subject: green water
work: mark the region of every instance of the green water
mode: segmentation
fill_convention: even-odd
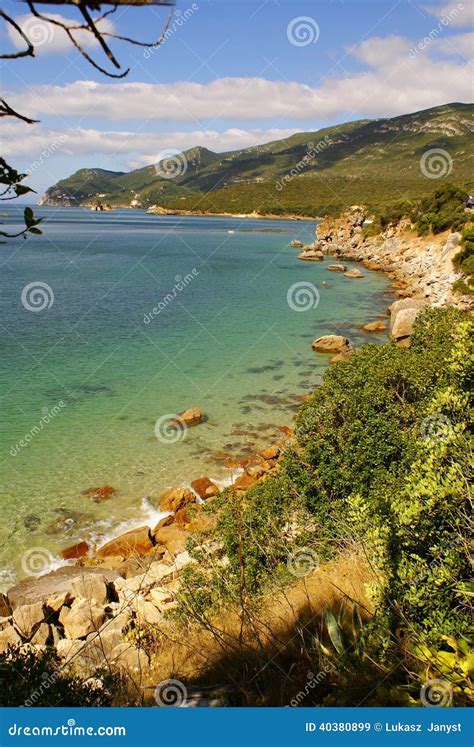
[[[386,277],[366,271],[363,279],[351,280],[325,269],[328,263],[301,263],[289,243],[295,237],[306,243],[314,239],[315,223],[227,218],[160,217],[129,210],[98,214],[79,209],[40,209],[47,218],[44,235],[3,248],[1,277],[2,353],[0,368],[2,427],[0,442],[3,521],[0,527],[1,562],[4,586],[22,571],[21,559],[30,548],[44,548],[53,554],[81,538],[99,542],[121,529],[157,520],[152,501],[170,485],[185,484],[204,474],[223,479],[230,477],[222,456],[242,458],[266,445],[293,418],[299,397],[317,386],[328,359],[311,351],[311,340],[324,333],[343,333],[355,344],[384,338],[364,335],[357,327],[384,312],[390,299]],[[172,443],[155,435],[155,422],[164,415],[177,413],[196,403],[206,414],[206,422],[187,431],[183,439]],[[30,311],[20,297],[26,285],[45,282],[55,296],[52,304],[40,311]],[[308,311],[295,311],[291,288],[298,283],[310,283],[319,290],[319,304],[312,304],[312,287],[299,301]],[[82,492],[88,487],[110,484],[119,492],[110,500],[98,505]]]

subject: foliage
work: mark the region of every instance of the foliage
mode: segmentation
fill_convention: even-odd
[[[0,158],[0,185],[2,185],[3,190],[0,195],[0,199],[5,200],[12,200],[35,191],[31,188],[21,183],[28,176],[18,172],[10,166],[7,163],[3,158]],[[24,209],[23,219],[24,217],[25,228],[13,235],[0,229],[0,237],[9,238],[14,238],[20,236],[25,237],[26,233],[41,234],[41,230],[37,227],[42,221],[42,219],[35,219],[33,211],[30,207]]]
[[[449,229],[460,230],[469,219],[465,209],[465,205],[468,195],[464,190],[451,184],[447,184],[436,190],[431,196],[423,198],[419,204],[413,211],[411,216],[419,235],[425,235],[431,232],[436,234]]]
[[[466,312],[451,308],[429,310],[418,316],[410,349],[401,349],[391,342],[379,347],[370,344],[326,372],[323,383],[302,406],[297,418],[296,439],[281,461],[279,474],[260,483],[241,498],[227,496],[218,509],[220,515],[214,539],[220,549],[212,563],[198,552],[198,570],[193,570],[193,584],[199,576],[197,595],[193,597],[193,585],[188,586],[188,602],[199,598],[200,612],[237,602],[242,605],[285,579],[285,554],[303,545],[316,551],[322,560],[349,542],[363,548],[374,577],[367,592],[375,613],[350,646],[350,655],[341,657],[336,679],[339,683],[338,705],[350,702],[345,687],[357,676],[360,688],[372,692],[374,675],[390,671],[397,662],[403,666],[371,698],[372,704],[403,703],[422,672],[421,647],[428,652],[442,650],[447,638],[460,641],[469,625],[468,595],[469,565],[468,561],[470,494],[470,417],[474,370],[472,347],[473,323]],[[344,647],[344,638],[330,615],[326,627],[333,648]],[[467,692],[471,686],[465,680],[458,686]]]
[[[36,706],[72,706],[76,707],[97,706],[107,706],[111,704],[114,679],[110,674],[98,671],[89,680],[85,680],[65,669],[54,649],[50,648],[38,651],[33,648],[10,648],[8,651],[0,654],[0,678],[2,694],[2,703],[3,707]]]
[[[462,235],[461,249],[453,259],[453,263],[456,267],[463,275],[464,277],[457,280],[453,285],[453,290],[466,295],[474,294],[474,222],[471,221],[465,225]]]

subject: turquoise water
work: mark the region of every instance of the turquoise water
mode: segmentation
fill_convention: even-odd
[[[223,456],[241,458],[259,449],[293,418],[299,397],[317,385],[328,358],[311,351],[311,341],[320,334],[342,332],[356,345],[368,339],[357,327],[384,312],[388,302],[388,282],[384,275],[366,272],[362,280],[351,280],[325,269],[328,263],[301,263],[289,243],[295,237],[306,243],[314,239],[315,223],[212,217],[160,217],[130,210],[99,214],[76,208],[37,208],[47,218],[43,235],[3,247],[1,276],[2,354],[0,368],[2,423],[0,442],[3,520],[0,527],[1,564],[7,582],[21,569],[20,558],[30,547],[46,547],[51,554],[81,538],[101,541],[120,526],[154,520],[150,504],[169,485],[185,484],[202,475],[228,478]],[[188,430],[183,439],[170,444],[167,431],[155,433],[156,420],[195,404],[202,406],[207,422]],[[320,303],[314,307],[311,286],[308,311],[295,311],[286,295],[295,283],[310,283],[319,289]],[[82,491],[109,483],[119,491],[111,500],[97,504]],[[38,282],[46,284],[38,297],[22,289]],[[35,303],[46,307],[32,312]]]

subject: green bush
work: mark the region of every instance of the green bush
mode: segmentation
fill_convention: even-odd
[[[0,681],[2,696],[2,705],[6,707],[35,706],[65,706],[78,707],[95,706],[99,707],[111,705],[114,680],[110,674],[98,671],[89,680],[85,680],[65,669],[54,649],[49,648],[41,651],[31,649],[10,648],[8,651],[0,654]]]
[[[410,214],[419,235],[426,235],[431,232],[435,234],[450,229],[461,230],[469,218],[465,208],[465,202],[468,196],[465,191],[454,185],[448,184],[437,189],[431,196],[423,198]]]

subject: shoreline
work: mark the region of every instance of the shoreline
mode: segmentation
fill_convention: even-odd
[[[62,559],[53,558],[52,571],[45,566],[38,572],[32,572],[8,589],[7,595],[0,595],[4,610],[4,620],[16,620],[18,610],[40,607],[32,624],[30,633],[20,636],[12,622],[6,622],[1,631],[2,643],[53,645],[65,661],[83,651],[92,632],[119,620],[124,629],[135,618],[152,625],[165,620],[164,613],[173,606],[180,581],[180,572],[193,561],[186,549],[187,540],[197,532],[211,528],[216,515],[202,510],[203,506],[219,499],[227,489],[231,498],[245,495],[250,488],[279,469],[279,459],[293,436],[293,427],[283,426],[261,439],[267,448],[257,447],[244,459],[227,465],[229,476],[223,480],[215,480],[206,476],[164,491],[158,498],[148,499],[149,523],[145,521],[145,506],[135,520],[118,526],[92,548],[84,540],[64,549]],[[327,257],[362,263],[371,271],[382,271],[391,281],[390,292],[402,297],[391,305],[390,337],[403,346],[408,342],[416,314],[425,306],[449,302],[444,288],[451,275],[441,276],[436,283],[427,284],[431,274],[423,271],[421,277],[408,272],[412,266],[405,255],[411,246],[395,255],[393,250],[401,247],[392,239],[401,240],[398,235],[369,238],[363,236],[361,227],[364,219],[360,212],[353,211],[348,215],[335,219],[324,218],[318,229],[313,251],[319,249]],[[429,251],[430,260],[438,256],[443,260],[456,251],[457,243],[442,236],[442,243],[449,245],[447,250]],[[394,324],[405,311],[407,301],[411,305],[409,322],[399,334],[395,333]],[[43,610],[56,609],[53,623],[45,626]],[[84,619],[83,607],[93,604],[95,619]],[[414,255],[415,264],[428,253],[420,244]],[[120,666],[125,652],[115,641],[111,654],[118,653]],[[136,662],[127,658],[126,666],[133,668]],[[302,401],[312,395],[305,393],[297,396]],[[80,666],[86,671],[88,664],[81,658]],[[201,412],[200,420],[189,424],[198,427],[203,417]],[[423,294],[423,301],[414,299]],[[401,304],[401,312],[394,308]]]
[[[96,211],[92,210],[93,206],[88,204],[68,205],[45,203],[36,203],[33,207],[67,208],[65,209],[75,208],[95,212],[113,213],[117,210],[129,210],[135,212],[140,209],[146,214],[161,217],[185,216],[196,217],[220,217],[271,220],[310,221],[318,222],[325,219],[321,216],[308,216],[297,214],[262,214],[255,211],[250,213],[211,212],[162,208],[162,212],[148,212],[149,208],[145,207],[139,208],[133,208],[129,206],[111,206],[112,210],[100,210]]]

